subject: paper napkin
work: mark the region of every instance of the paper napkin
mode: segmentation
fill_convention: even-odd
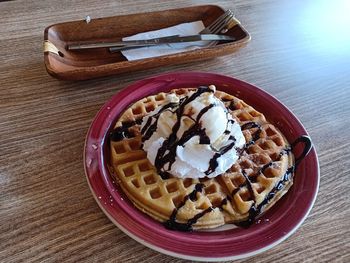
[[[195,41],[197,42],[179,43],[174,43],[140,48],[121,51],[122,53],[129,61],[154,57],[172,54],[187,51],[205,47],[210,45],[210,42],[206,41]],[[194,21],[196,22],[184,23],[174,26],[158,30],[140,33],[135,35],[123,38],[123,40],[135,40],[150,39],[159,37],[163,37],[175,35],[193,35],[198,33],[205,28],[202,21]]]

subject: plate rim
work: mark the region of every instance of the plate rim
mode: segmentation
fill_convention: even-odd
[[[246,84],[260,91],[265,95],[269,96],[284,108],[290,114],[291,114],[303,129],[308,136],[308,133],[298,118],[280,101],[276,97],[254,85],[236,78],[229,76],[222,75],[214,73],[200,72],[193,71],[187,72],[183,72],[171,72],[163,74],[160,74],[142,79],[131,83],[115,94],[102,106],[93,119],[86,135],[84,146],[83,157],[85,176],[92,194],[96,202],[107,217],[121,230],[130,237],[143,245],[161,253],[175,257],[189,260],[206,261],[218,261],[242,259],[256,255],[268,250],[282,242],[292,235],[303,223],[311,211],[315,203],[319,189],[320,181],[320,174],[319,163],[315,146],[310,153],[314,155],[316,167],[315,174],[317,178],[315,189],[313,193],[313,197],[307,210],[299,221],[294,226],[290,231],[285,233],[282,237],[267,245],[247,253],[230,256],[216,257],[203,257],[184,254],[162,248],[151,243],[132,233],[117,221],[106,209],[102,202],[97,196],[93,188],[89,179],[89,168],[86,161],[87,151],[87,145],[91,131],[95,123],[102,111],[106,109],[117,97],[124,93],[129,89],[139,86],[144,86],[141,84],[147,84],[159,78],[169,77],[175,75],[196,75],[198,74],[213,77],[219,77],[228,78],[243,84]]]

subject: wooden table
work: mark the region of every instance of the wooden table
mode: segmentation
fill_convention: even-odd
[[[0,55],[1,59],[0,70],[0,255],[0,262],[67,262],[86,261],[105,262],[183,262],[178,259],[158,253],[141,245],[124,234],[107,219],[93,199],[85,179],[82,157],[85,135],[92,120],[99,109],[112,95],[131,83],[151,75],[176,70],[214,72],[236,77],[256,85],[274,95],[297,115],[311,135],[320,160],[321,180],[319,195],[311,213],[298,231],[285,241],[267,252],[241,262],[350,262],[350,182],[350,102],[350,73],[349,16],[346,12],[350,7],[343,1],[323,1],[319,3],[287,1],[215,1],[218,5],[235,10],[236,15],[251,34],[252,39],[248,46],[234,54],[205,62],[169,67],[81,82],[68,82],[56,80],[47,74],[43,62],[42,44],[44,28],[51,24],[66,21],[83,19],[87,14],[93,18],[210,3],[212,1],[121,1],[111,0],[102,2],[94,0],[82,1],[16,1],[0,2]]]

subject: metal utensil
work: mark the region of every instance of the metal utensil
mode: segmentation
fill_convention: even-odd
[[[215,34],[224,33],[236,25],[241,23],[234,17],[232,10],[227,10],[226,12],[219,17],[213,22],[208,26],[206,28],[199,32],[199,34]],[[142,46],[142,45],[138,46],[134,46],[114,47],[110,47],[109,49],[112,53],[124,50],[146,47],[147,45]],[[156,38],[159,39],[169,39],[179,36],[177,35],[172,35],[174,36],[170,36],[161,38]],[[213,46],[218,42],[214,41],[216,42],[212,42],[209,46]]]
[[[239,23],[234,17],[234,16],[233,12],[229,9],[224,13],[208,26],[198,33],[201,34],[217,34],[221,33],[221,34],[225,33],[230,29],[226,28],[229,23],[231,20],[235,20]]]
[[[190,42],[203,41],[229,41],[236,40],[230,36],[210,34],[196,34],[198,35],[182,36],[175,36],[171,37],[159,38],[144,40],[134,40],[114,42],[99,43],[83,44],[73,44],[68,46],[68,50],[75,50],[88,49],[108,47],[129,47],[148,46],[161,45],[159,44],[178,43]]]

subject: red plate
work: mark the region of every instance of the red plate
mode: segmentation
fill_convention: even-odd
[[[317,156],[314,148],[297,168],[293,186],[281,200],[248,229],[236,228],[225,230],[221,228],[208,232],[182,232],[167,230],[163,225],[136,209],[115,183],[108,172],[106,159],[108,158],[107,151],[106,136],[111,129],[117,117],[132,103],[146,96],[164,91],[165,92],[175,88],[214,84],[218,89],[238,97],[246,102],[265,115],[267,119],[281,130],[288,140],[292,142],[301,135],[307,135],[306,130],[294,115],[281,103],[277,99],[260,89],[242,81],[229,77],[216,74],[192,72],[177,72],[158,76],[139,81],[122,90],[103,106],[96,116],[88,132],[85,145],[84,160],[85,171],[90,188],[98,204],[109,219],[128,235],[139,242],[162,253],[186,259],[207,261],[230,260],[251,256],[269,249],[281,242],[293,233],[302,223],[309,213],[315,201],[319,185],[319,169]]]

